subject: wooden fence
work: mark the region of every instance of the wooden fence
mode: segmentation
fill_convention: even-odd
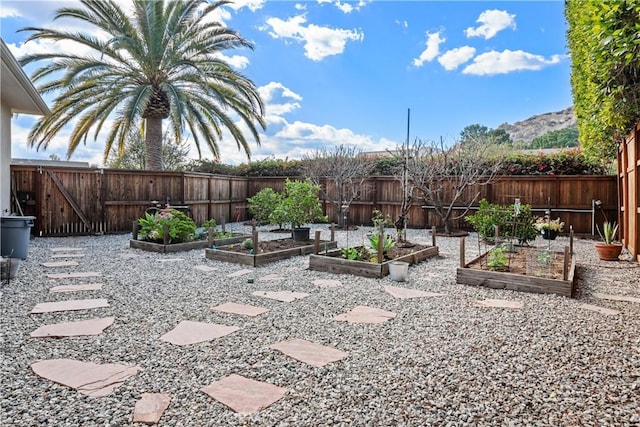
[[[635,128],[619,146],[618,161],[618,186],[620,205],[620,210],[618,220],[620,226],[619,230],[619,234],[624,244],[634,258],[640,261],[640,236],[638,232],[640,225],[640,190],[639,186],[640,174],[640,122]]]
[[[111,169],[71,168],[44,166],[12,165],[12,187],[25,215],[37,217],[32,233],[43,236],[84,235],[90,234],[131,232],[131,222],[142,216],[153,200],[162,201],[168,197],[172,205],[189,205],[191,214],[198,225],[213,217],[219,224],[248,220],[247,198],[268,187],[280,192],[284,187],[285,177],[251,178],[179,172],[124,171]],[[471,189],[464,195],[469,200],[479,193],[474,206],[482,197],[494,203],[511,204],[518,197],[523,204],[530,204],[536,213],[542,214],[550,208],[553,217],[559,217],[578,234],[592,235],[595,223],[601,223],[604,217],[616,218],[618,214],[618,194],[616,176],[519,176],[503,178],[490,185]],[[349,207],[348,220],[350,224],[370,225],[374,209],[378,209],[394,218],[399,215],[403,194],[400,182],[392,177],[373,177],[366,181],[364,194]],[[441,225],[432,208],[415,200],[409,213],[408,226],[414,228],[428,228]],[[324,208],[331,221],[336,222],[338,218],[331,205],[325,199]],[[452,225],[468,229],[467,223],[460,218]],[[327,190],[332,195],[335,191],[329,183]],[[599,199],[602,205],[594,204]]]

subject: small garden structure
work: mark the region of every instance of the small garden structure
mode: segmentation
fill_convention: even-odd
[[[290,238],[271,241],[260,242],[258,238],[258,232],[254,230],[249,239],[243,239],[241,243],[226,245],[216,245],[215,248],[207,248],[204,256],[208,259],[241,264],[248,265],[255,267],[291,257],[311,254],[329,250],[337,247],[337,243],[334,239],[332,231],[330,240],[320,240],[320,231],[316,231],[315,240],[299,241]]]
[[[456,275],[457,283],[480,286],[484,286],[496,289],[506,289],[518,291],[540,293],[552,293],[569,297],[573,296],[575,284],[575,269],[576,261],[570,248],[572,244],[562,252],[554,251],[548,248],[523,247],[511,247],[512,253],[506,253],[503,246],[497,246],[482,254],[468,263],[465,262],[465,239],[463,238],[460,245],[460,266],[457,270]]]
[[[250,236],[239,233],[225,232],[224,225],[220,231],[215,221],[211,220],[204,223],[202,227],[197,227],[193,221],[183,213],[168,209],[155,214],[145,214],[145,217],[133,222],[132,238],[130,242],[130,247],[147,251],[163,253],[185,251],[210,247],[220,245],[227,245],[240,242]]]

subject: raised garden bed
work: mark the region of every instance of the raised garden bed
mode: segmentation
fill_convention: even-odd
[[[208,259],[241,264],[248,265],[255,267],[295,256],[306,255],[327,249],[332,249],[337,247],[337,242],[321,240],[296,241],[290,238],[259,242],[256,251],[250,251],[241,247],[241,244],[223,245],[216,245],[215,249],[206,248],[204,256]]]
[[[416,245],[410,248],[398,248],[394,256],[390,259],[381,263],[353,260],[342,258],[341,250],[334,250],[324,253],[314,254],[310,255],[309,264],[309,270],[323,271],[338,274],[349,274],[363,277],[378,278],[382,278],[389,274],[389,264],[394,261],[400,261],[409,263],[410,265],[416,264],[439,254],[439,248],[435,246]]]
[[[218,246],[230,245],[232,244],[241,242],[252,236],[239,233],[233,233],[233,236],[219,239],[204,239],[179,243],[172,243],[166,244],[147,241],[134,239],[130,239],[130,247],[154,252],[167,253],[209,248],[213,245]]]
[[[571,255],[571,251],[568,246],[562,252],[532,247],[517,247],[514,253],[509,254],[509,262],[503,271],[492,270],[488,268],[490,254],[495,248],[481,255],[468,263],[464,263],[464,240],[461,240],[461,265],[457,268],[456,277],[456,283],[479,286],[483,286],[495,289],[506,289],[525,292],[540,293],[551,293],[569,297],[573,296],[575,284],[575,257]]]

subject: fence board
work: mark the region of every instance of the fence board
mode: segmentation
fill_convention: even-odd
[[[91,227],[96,232],[111,233],[130,232],[132,221],[141,216],[153,200],[163,201],[168,197],[173,205],[184,204],[191,206],[191,214],[198,225],[211,217],[219,223],[225,223],[248,220],[247,199],[266,187],[282,192],[286,177],[251,178],[192,173],[113,170],[14,165],[12,169],[12,179],[19,194],[30,196],[22,205],[26,215],[37,216],[33,232],[39,235],[91,234]],[[618,210],[616,176],[543,176],[525,177],[503,177],[492,185],[469,189],[462,199],[471,200],[478,193],[493,203],[510,204],[515,198],[532,205],[535,212],[541,215],[550,207],[553,217],[558,216],[578,234],[591,234],[594,220],[600,224],[604,217],[615,220]],[[370,225],[374,209],[378,209],[394,218],[398,217],[403,194],[399,181],[392,177],[371,177],[365,184],[368,189],[350,207],[348,218],[350,224]],[[408,227],[429,228],[442,225],[432,209],[424,208],[421,200],[415,199],[408,214]],[[89,226],[85,225],[47,175],[49,170],[55,173],[85,216]],[[636,212],[635,225],[638,221],[637,178],[631,173],[620,175],[619,180],[633,183],[635,193],[619,193],[628,198],[634,196],[635,204],[626,209]],[[338,214],[328,201],[324,201],[324,210],[332,222],[337,222]],[[638,155],[637,140],[623,148]],[[453,227],[468,228],[468,224],[462,219],[452,221]],[[592,209],[594,200],[602,200],[603,211]],[[626,222],[623,230],[626,241],[630,227]],[[335,189],[328,185],[329,194],[335,194]],[[462,214],[463,210],[458,209],[453,215]],[[627,167],[631,171],[637,173],[637,168]]]
[[[640,190],[639,186],[640,178],[640,122],[633,131],[619,144],[618,161],[618,195],[620,202],[620,209],[618,217],[619,229],[619,235],[627,249],[633,257],[640,261],[640,236],[638,232],[640,225]]]

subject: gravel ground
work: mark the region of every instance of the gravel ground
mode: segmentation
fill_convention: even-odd
[[[490,426],[640,426],[640,303],[595,299],[594,292],[640,297],[640,267],[625,253],[620,262],[599,262],[590,240],[576,240],[578,298],[573,298],[482,288],[455,284],[455,270],[459,263],[459,238],[437,238],[441,255],[410,268],[408,283],[308,271],[308,257],[297,257],[256,268],[253,275],[229,278],[228,274],[248,267],[205,259],[203,249],[165,255],[128,248],[129,234],[94,237],[32,239],[28,259],[22,262],[16,278],[0,286],[1,334],[0,426],[131,426],[134,404],[143,392],[172,393],[172,402],[159,423],[164,426],[396,426]],[[69,388],[38,377],[29,368],[34,361],[55,358],[68,358],[99,363],[139,364],[143,369],[105,398],[91,399]],[[239,416],[198,389],[232,373],[288,388],[286,397],[254,415]],[[268,348],[272,343],[297,338],[335,347],[349,353],[343,360],[316,369]],[[158,340],[183,319],[239,326],[243,329],[215,341],[179,347]],[[107,316],[115,316],[117,321],[100,336],[57,339],[33,339],[28,335],[40,325]],[[76,246],[86,249],[78,267],[54,269],[58,271],[102,271],[102,279],[48,279],[42,262],[52,261],[52,246]],[[83,312],[29,314],[35,303],[80,298],[106,298],[111,306]],[[331,318],[360,304],[396,312],[397,318],[378,325],[347,324]],[[247,303],[271,309],[266,314],[253,318],[210,311],[210,307],[225,302]],[[443,293],[442,297],[405,300],[396,299],[382,291],[385,284]],[[290,290],[310,293],[307,298],[287,304],[250,295],[255,290]],[[103,282],[103,290],[70,294],[49,294],[52,285]],[[475,307],[475,299],[504,299],[522,301],[523,310]],[[370,228],[362,227],[355,231],[337,233],[340,247],[359,244]],[[608,316],[578,307],[586,303],[619,310],[620,315]],[[417,243],[431,243],[431,236],[424,230],[408,230],[408,239]],[[321,278],[339,279],[344,286],[336,288],[317,288],[312,281]],[[476,236],[470,235],[466,261],[477,255]],[[269,282],[259,279],[275,272],[285,279]],[[204,264],[219,268],[205,273],[192,267]],[[263,230],[261,239],[283,237]],[[553,243],[559,248],[569,242],[561,237]],[[178,262],[158,262],[164,258],[184,258]],[[128,260],[121,255],[134,253],[140,256]],[[235,230],[248,229],[240,224],[229,225]]]

